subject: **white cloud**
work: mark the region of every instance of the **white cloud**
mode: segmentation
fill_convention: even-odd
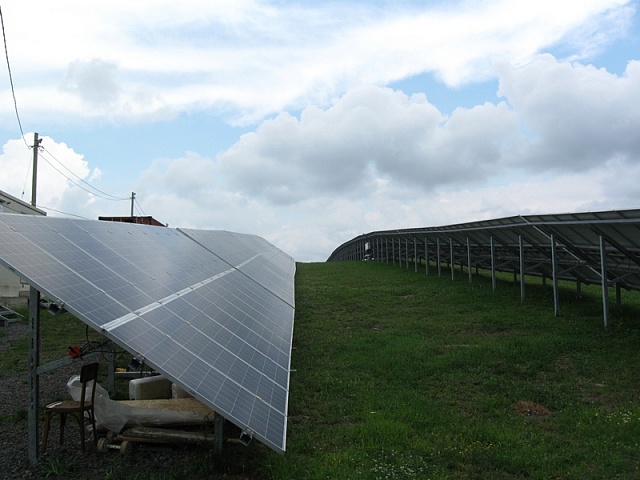
[[[117,69],[115,64],[96,59],[89,61],[82,61],[78,60],[71,63],[68,68],[67,74],[61,86],[62,90],[71,92],[77,95],[84,101],[94,106],[106,106],[113,105],[118,97],[120,88],[116,77]]]
[[[640,138],[637,134],[640,128],[640,111],[629,106],[640,105],[640,62],[630,61],[624,76],[619,77],[604,70],[575,63],[559,62],[550,55],[542,55],[524,67],[518,68],[507,66],[502,69],[500,77],[500,94],[505,96],[532,136],[530,144],[514,159],[519,165],[537,171],[544,169],[582,171],[596,167],[609,160],[618,159],[634,163],[640,162]]]
[[[251,197],[262,197],[274,204],[288,204],[287,209],[306,211],[306,218],[312,219],[313,238],[316,243],[337,244],[369,230],[448,224],[511,215],[636,207],[639,189],[632,180],[640,166],[640,145],[634,132],[640,130],[640,117],[630,105],[638,104],[637,62],[631,62],[623,77],[577,63],[561,62],[545,54],[526,65],[501,69],[500,93],[507,101],[496,105],[486,103],[470,109],[457,108],[448,118],[441,115],[421,94],[410,97],[386,88],[356,87],[325,110],[310,106],[297,118],[286,113],[265,122],[254,133],[244,136],[237,144],[219,157],[219,166],[234,187]]]
[[[236,145],[220,156],[220,169],[234,186],[247,194],[261,196],[276,204],[290,204],[315,195],[340,194],[355,197],[368,194],[380,178],[419,188],[424,194],[443,184],[474,183],[483,180],[502,164],[503,139],[508,139],[517,129],[515,117],[504,104],[494,105],[488,103],[469,109],[457,109],[447,119],[422,95],[407,96],[401,92],[379,87],[359,87],[352,90],[326,110],[310,107],[302,112],[299,120],[288,114],[282,114],[272,120],[265,121],[254,133],[243,136]]]
[[[26,0],[4,8],[9,39],[21,39],[10,45],[15,71],[23,73],[19,83],[22,109],[44,108],[28,99],[47,98],[48,107],[72,122],[99,115],[109,119],[167,119],[179,112],[208,108],[232,113],[238,122],[253,122],[284,109],[303,108],[310,104],[326,105],[332,99],[361,84],[381,85],[429,71],[453,87],[495,76],[493,64],[499,60],[522,66],[543,50],[568,41],[590,53],[610,37],[603,33],[625,28],[633,11],[628,0],[596,0],[517,2],[510,0],[405,5],[387,9],[355,3],[322,3],[305,5],[249,0],[234,2],[173,1],[101,1],[82,4],[73,1],[49,2]],[[82,103],[70,102],[69,97],[52,91],[61,82],[79,93]],[[110,108],[96,113],[96,100],[110,100]],[[585,52],[572,50],[573,58],[583,57]],[[3,113],[9,112],[10,103],[6,103]],[[31,30],[38,35],[22,35]]]

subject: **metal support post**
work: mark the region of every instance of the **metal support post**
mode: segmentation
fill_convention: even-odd
[[[429,273],[429,264],[428,245],[428,241],[426,237],[425,237],[424,241],[425,247],[425,275],[428,275]]]
[[[603,309],[604,327],[608,330],[609,320],[608,295],[608,282],[607,273],[605,240],[603,236],[600,236],[599,239],[600,246],[601,266],[601,281],[602,291]]]
[[[466,239],[467,247],[467,256],[468,272],[468,276],[469,282],[471,285],[472,281],[472,274],[471,253],[470,242],[469,238]]]
[[[393,239],[391,240],[392,248],[392,265],[395,266],[395,240]]]
[[[557,265],[556,248],[556,244],[554,235],[552,234],[550,239],[551,243],[551,249],[552,271],[553,292],[554,300],[554,311],[556,317],[560,315],[559,295],[558,278]]]
[[[30,336],[28,366],[29,364],[29,398],[28,421],[28,444],[29,461],[31,465],[36,465],[39,454],[39,378],[37,370],[39,365],[40,343],[40,293],[35,287],[30,287],[29,306],[29,322]]]
[[[107,387],[110,397],[114,399],[115,393],[115,380],[116,358],[116,345],[110,341],[109,348],[107,367]]]
[[[409,267],[409,249],[408,238],[409,237],[405,238],[405,258],[406,268],[408,271]]]
[[[449,241],[450,253],[450,262],[451,280],[453,281],[455,278],[454,256],[454,254],[453,239],[450,237]]]
[[[440,241],[438,237],[436,240],[437,265],[437,272],[439,278],[441,275],[441,262],[440,245]]]
[[[519,259],[520,275],[521,297],[521,301],[524,302],[525,298],[525,269],[524,254],[524,250],[523,239],[521,235],[519,235]]]
[[[213,449],[214,453],[221,453],[223,449],[224,439],[224,425],[225,421],[224,417],[216,412],[214,415],[214,442]]]
[[[491,266],[492,288],[495,291],[497,287],[496,266],[495,261],[495,242],[493,237],[490,237],[490,244]]]

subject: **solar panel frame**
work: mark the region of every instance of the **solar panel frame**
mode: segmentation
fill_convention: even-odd
[[[554,238],[559,279],[570,280],[588,284],[612,283],[618,288],[640,290],[640,209],[628,210],[517,216],[443,226],[380,231],[364,234],[347,241],[332,252],[327,261],[362,259],[364,255],[364,244],[368,242],[376,247],[376,257],[396,261],[401,252],[394,250],[394,243],[405,238],[419,239],[413,252],[404,252],[406,258],[414,255],[424,260],[426,253],[425,242],[432,245],[439,239],[441,259],[449,258],[449,239],[454,240],[454,249],[465,247],[467,239],[473,241],[474,266],[493,268],[500,271],[520,271],[520,255],[526,273],[549,278],[552,271],[551,238]],[[600,237],[604,240],[606,279],[602,276]],[[453,263],[466,265],[468,259],[460,253]],[[438,261],[433,249],[429,251],[429,259]],[[492,247],[495,255],[495,265],[491,264]],[[520,238],[523,242],[522,252],[520,246]]]
[[[61,303],[76,316],[154,368],[256,438],[278,452],[285,452],[291,346],[293,332],[295,260],[259,237],[228,232],[211,234],[190,229],[190,236],[180,230],[131,224],[0,214],[0,262],[17,272],[44,294]],[[191,236],[206,239],[206,248]]]

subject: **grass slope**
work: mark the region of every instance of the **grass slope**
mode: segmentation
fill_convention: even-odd
[[[603,328],[599,290],[584,288],[579,302],[569,287],[561,293],[562,317],[554,317],[551,288],[528,285],[526,301],[521,304],[519,285],[503,282],[494,294],[488,278],[475,277],[471,286],[465,274],[452,282],[448,277],[427,276],[372,262],[347,263],[299,264],[296,282],[296,317],[289,411],[288,451],[284,457],[272,456],[273,478],[360,478],[505,479],[518,478],[640,478],[640,402],[640,324],[635,296],[625,299],[624,311],[613,311],[615,327],[607,331]]]

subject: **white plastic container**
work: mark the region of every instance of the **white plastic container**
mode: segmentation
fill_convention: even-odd
[[[144,377],[145,378],[134,379],[129,382],[129,396],[130,400],[168,399],[172,397],[172,382],[162,376],[158,376]]]
[[[175,384],[173,383],[171,386],[172,394],[172,399],[190,398],[193,396],[192,395]]]

